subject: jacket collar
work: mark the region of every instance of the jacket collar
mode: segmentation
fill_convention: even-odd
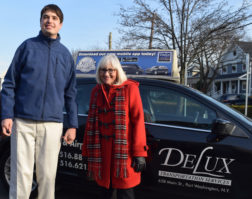
[[[58,35],[56,39],[53,39],[44,35],[40,29],[40,31],[38,37],[41,41],[42,41],[47,45],[56,45],[60,43],[60,40],[61,38],[59,34]]]
[[[102,84],[99,84],[103,87],[109,87],[109,89],[113,89],[120,88],[127,85],[136,84],[134,85],[139,86],[139,82],[135,81],[131,79],[127,79],[127,80],[122,83],[123,84],[118,85],[114,84],[115,85],[106,85],[106,86]]]
[[[101,87],[102,92],[105,97],[107,104],[109,107],[110,109],[109,97],[109,93],[114,92],[111,90],[117,90],[115,89],[121,88],[128,85],[133,85],[133,84],[137,86],[139,86],[139,82],[129,79],[125,81],[120,85],[109,85],[99,84],[100,89]],[[106,92],[107,88],[109,91],[110,92]]]

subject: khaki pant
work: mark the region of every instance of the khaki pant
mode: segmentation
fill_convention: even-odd
[[[61,142],[62,130],[63,126],[62,123],[50,122],[39,122],[30,120],[15,118],[13,125],[13,129],[11,137],[11,173],[10,186],[9,199],[29,199],[30,194],[32,186],[34,166],[34,162],[36,165],[36,177],[38,184],[38,199],[54,199],[55,195],[55,181],[58,159],[58,155],[60,150]]]

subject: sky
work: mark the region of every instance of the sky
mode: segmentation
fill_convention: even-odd
[[[60,30],[61,42],[70,50],[94,50],[95,48],[104,49],[104,50],[108,49],[108,37],[110,32],[112,32],[112,49],[115,49],[116,42],[120,37],[118,32],[119,24],[119,19],[116,15],[119,11],[120,6],[128,7],[133,5],[133,0],[56,0],[52,1],[46,0],[3,0],[0,4],[1,11],[0,12],[0,75],[6,71],[9,66],[17,48],[24,40],[38,35],[40,28],[40,11],[45,5],[53,3],[58,5],[62,10],[64,14],[64,20],[62,29]],[[243,0],[228,0],[235,6]]]
[[[110,32],[112,32],[112,49],[115,44],[115,41],[119,39],[118,26],[118,17],[114,15],[119,12],[120,5],[126,6],[126,7],[132,4],[132,0],[56,0],[52,1],[46,0],[10,0],[6,1],[1,1],[0,6],[1,10],[0,15],[0,74],[6,71],[9,66],[17,48],[22,42],[28,38],[33,37],[38,35],[40,28],[40,10],[46,5],[52,3],[56,4],[63,10],[64,18],[62,29],[60,30],[61,42],[71,51],[72,49],[91,50],[97,47],[104,49],[108,49],[108,37]]]

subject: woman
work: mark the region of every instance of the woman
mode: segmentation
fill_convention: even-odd
[[[103,191],[102,198],[113,198],[113,195],[117,195],[117,199],[134,199],[133,187],[139,184],[141,179],[141,172],[145,167],[145,158],[147,154],[146,138],[144,122],[144,115],[138,86],[139,84],[132,80],[128,80],[123,70],[117,57],[113,53],[103,57],[99,63],[96,75],[97,85],[92,91],[91,95],[89,113],[84,137],[84,141],[82,151],[82,155],[88,158],[88,175],[96,181],[99,186],[104,187]]]

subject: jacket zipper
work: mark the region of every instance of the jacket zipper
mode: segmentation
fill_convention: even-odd
[[[54,78],[55,76],[57,71],[58,63],[58,58],[56,58],[56,64],[54,70]]]
[[[51,42],[49,42],[49,44],[48,49],[49,47],[48,56],[48,61],[46,75],[46,81],[45,88],[44,92],[43,101],[42,113],[41,118],[44,119],[44,111],[45,101],[47,89],[48,79],[48,72],[50,64],[50,60],[51,48]]]

